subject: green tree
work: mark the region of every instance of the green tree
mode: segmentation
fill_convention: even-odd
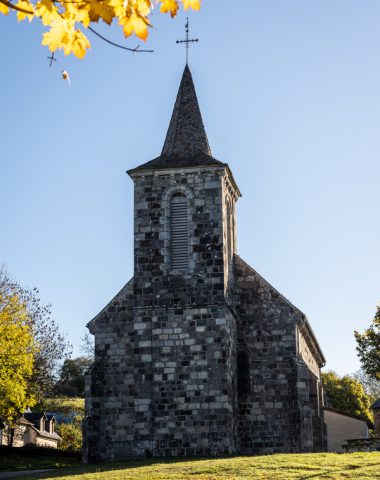
[[[370,411],[371,399],[365,392],[361,383],[357,380],[348,375],[340,377],[333,371],[322,373],[322,382],[324,390],[328,400],[332,407],[343,411],[344,412],[360,416],[372,421],[372,416]]]
[[[85,393],[85,372],[91,367],[93,360],[87,357],[79,357],[72,359],[66,359],[60,370],[58,381],[55,386],[55,394],[70,397],[84,397]]]
[[[57,432],[62,439],[58,447],[63,450],[80,451],[82,447],[82,424],[83,416],[77,416],[72,423],[64,424],[60,424],[57,429]]]
[[[365,393],[370,397],[372,402],[380,398],[380,380],[372,377],[367,374],[361,369],[351,375],[352,377],[359,381],[363,386]]]
[[[375,379],[380,380],[380,306],[379,304],[374,318],[369,328],[365,330],[363,334],[361,334],[357,331],[354,332],[355,338],[358,346],[356,347],[362,367],[365,373]]]
[[[32,377],[35,357],[38,353],[38,345],[33,334],[27,309],[25,303],[23,303],[18,295],[14,293],[8,296],[0,290],[0,415],[10,430],[10,445],[12,445],[13,438],[12,431],[15,423],[28,406],[33,406],[36,400],[30,387],[30,381]]]
[[[25,306],[26,312],[26,322],[30,329],[34,338],[35,344],[39,346],[34,351],[32,372],[28,379],[28,388],[37,400],[40,399],[48,393],[52,392],[62,360],[70,354],[71,346],[60,332],[58,326],[51,317],[50,305],[43,305],[40,299],[38,290],[36,288],[29,290],[22,287],[16,282],[12,281],[6,272],[4,266],[0,270],[0,291],[3,299],[9,299],[15,296],[19,299],[20,303]]]

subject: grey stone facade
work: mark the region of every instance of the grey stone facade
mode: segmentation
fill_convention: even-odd
[[[228,166],[212,157],[202,121],[190,72],[186,65],[161,157],[128,172],[134,183],[134,276],[116,296],[88,325],[95,338],[95,365],[87,380],[84,455],[85,461],[109,461],[141,456],[215,455],[230,453],[266,453],[322,450],[323,444],[323,427],[320,373],[324,358],[305,316],[236,255],[235,205],[240,193]],[[188,247],[188,267],[185,272],[171,269],[170,201],[177,194],[185,195],[187,203]]]

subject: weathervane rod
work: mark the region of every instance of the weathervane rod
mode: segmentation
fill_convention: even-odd
[[[188,63],[188,57],[189,43],[196,42],[200,41],[197,39],[199,38],[193,39],[189,39],[189,23],[188,18],[187,16],[185,27],[186,36],[185,40],[177,40],[176,42],[177,44],[181,43],[185,43],[186,51],[186,66]]]

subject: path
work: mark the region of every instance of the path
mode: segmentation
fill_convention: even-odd
[[[21,478],[24,476],[47,472],[49,471],[53,471],[55,469],[38,469],[40,470],[35,470],[15,471],[11,471],[3,472],[5,471],[0,471],[0,480],[6,480],[16,478]]]

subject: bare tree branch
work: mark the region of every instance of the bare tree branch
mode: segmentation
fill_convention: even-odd
[[[136,53],[151,53],[154,51],[152,50],[145,50],[139,49],[139,45],[133,49],[134,48],[129,48],[116,43],[106,38],[97,32],[92,28],[89,25],[87,28],[93,33],[106,42],[112,45],[122,49]]]

